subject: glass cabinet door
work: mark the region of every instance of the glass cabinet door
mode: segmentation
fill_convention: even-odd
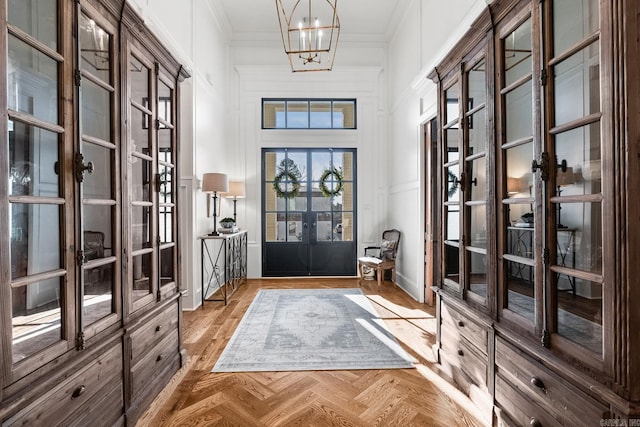
[[[499,136],[497,141],[499,145],[497,167],[502,184],[498,193],[502,205],[499,223],[500,227],[498,249],[500,254],[498,312],[503,319],[515,322],[532,333],[541,334],[542,278],[538,266],[542,260],[538,248],[543,224],[536,209],[536,198],[539,194],[539,173],[532,172],[532,161],[539,161],[540,151],[536,128],[539,119],[534,105],[538,88],[534,73],[536,65],[533,42],[535,38],[532,25],[533,19],[529,10],[524,10],[526,14],[517,16],[500,29],[496,52],[499,79],[497,83],[499,90],[498,104]]]
[[[129,223],[130,241],[130,258],[128,275],[129,297],[129,310],[134,311],[154,300],[156,288],[157,260],[156,247],[154,238],[156,234],[154,225],[157,221],[154,209],[155,196],[152,185],[155,177],[155,153],[154,148],[156,103],[152,101],[155,96],[153,81],[154,66],[152,61],[132,47],[128,59],[128,68],[130,115],[128,130],[129,144],[129,188],[125,189],[130,193]]]
[[[79,149],[75,159],[76,179],[80,192],[80,238],[82,242],[80,301],[82,309],[81,327],[85,338],[117,320],[121,305],[115,299],[120,295],[116,291],[120,282],[119,273],[120,258],[118,230],[119,217],[117,190],[118,186],[119,152],[114,129],[114,117],[115,99],[113,46],[115,29],[100,21],[98,16],[90,15],[88,11],[80,10],[79,15],[78,41],[80,77],[79,96]]]
[[[486,307],[489,298],[488,285],[488,236],[487,232],[489,211],[488,206],[488,137],[486,121],[487,115],[487,91],[488,85],[485,55],[483,50],[480,56],[470,61],[464,72],[464,96],[463,109],[464,119],[463,123],[464,149],[465,184],[467,189],[464,193],[464,229],[465,257],[464,261],[465,271],[465,288],[467,292],[467,298]]]
[[[72,113],[59,100],[62,95],[71,96],[72,86],[63,80],[63,70],[70,71],[72,54],[60,41],[58,36],[62,24],[56,18],[61,14],[56,0],[26,1],[5,2],[4,43],[0,48],[5,66],[0,73],[3,100],[0,104],[2,110],[0,172],[3,181],[0,185],[0,234],[7,237],[0,242],[2,256],[0,300],[2,304],[0,324],[7,326],[2,336],[1,374],[6,385],[75,346],[74,299],[73,285],[75,262],[67,249],[73,245],[73,192],[64,184],[71,171],[65,167],[63,154],[72,142],[72,130],[63,127],[65,114]]]
[[[599,5],[597,0],[555,0],[545,5],[550,21],[547,26],[549,32],[545,49],[546,71],[549,77],[546,93],[548,103],[547,149],[551,165],[548,186],[549,235],[546,244],[550,255],[549,270],[549,328],[552,335],[551,345],[576,355],[576,345],[591,359],[600,360],[603,355],[603,311],[606,285],[603,276],[603,213],[601,131]]]

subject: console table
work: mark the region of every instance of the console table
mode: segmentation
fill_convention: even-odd
[[[213,236],[209,235],[198,236],[201,242],[201,285],[202,307],[205,301],[222,301],[227,304],[229,298],[241,284],[246,283],[247,273],[247,231],[241,231],[233,233]],[[213,286],[214,292],[221,290],[222,298],[207,298]]]

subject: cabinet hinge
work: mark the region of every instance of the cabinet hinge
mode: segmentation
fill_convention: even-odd
[[[541,71],[540,78],[540,83],[542,87],[546,86],[547,82],[547,73],[546,69],[542,69]]]
[[[162,183],[161,174],[156,174],[155,177],[155,192],[159,193],[161,188]]]
[[[85,254],[83,250],[78,250],[77,252],[76,259],[78,266],[81,266],[85,264],[86,262],[86,258]]]
[[[544,264],[548,264],[550,259],[550,253],[549,249],[545,247],[543,250],[543,254],[542,259],[543,257],[543,262]]]
[[[81,71],[79,70],[75,70],[74,73],[74,80],[76,87],[80,87],[82,78]]]
[[[541,159],[540,162],[533,160],[532,163],[532,173],[535,173],[538,168],[541,172],[541,177],[543,181],[547,181],[549,178],[549,156],[547,152],[543,152],[541,155]]]
[[[79,350],[84,350],[85,348],[85,339],[84,332],[79,332],[76,339],[76,349]]]
[[[161,120],[157,119],[155,121],[155,130],[159,130],[161,127],[160,121]]]

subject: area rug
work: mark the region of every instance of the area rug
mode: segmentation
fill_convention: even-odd
[[[378,316],[368,298],[357,288],[349,289],[312,289],[260,290],[213,368],[211,372],[234,372],[377,369],[412,368],[415,360],[403,350]]]

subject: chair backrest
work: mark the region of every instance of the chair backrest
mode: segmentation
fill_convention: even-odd
[[[84,249],[85,255],[88,260],[96,259],[104,257],[104,244],[105,236],[103,232],[97,231],[84,231]]]
[[[388,259],[395,260],[399,246],[401,236],[401,232],[395,228],[390,230],[384,230],[382,237],[382,241],[380,245],[380,258],[384,259]]]

